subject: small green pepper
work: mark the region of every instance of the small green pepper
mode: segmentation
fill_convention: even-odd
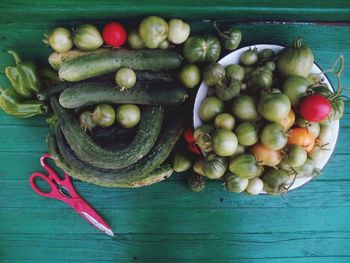
[[[37,92],[41,89],[41,84],[38,75],[38,71],[36,65],[31,61],[24,61],[22,62],[17,53],[12,50],[7,51],[14,57],[16,64],[15,66],[9,66],[5,68],[5,73],[18,95],[25,98],[33,98]]]
[[[42,102],[35,100],[23,100],[20,95],[19,96],[13,87],[4,90],[0,88],[0,107],[8,114],[21,118],[26,118],[31,117],[36,115],[45,114],[47,111],[47,106]]]

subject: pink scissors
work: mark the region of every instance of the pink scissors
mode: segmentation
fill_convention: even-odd
[[[41,166],[47,171],[48,175],[41,173],[33,173],[30,177],[29,181],[31,186],[36,193],[42,196],[51,198],[59,200],[64,202],[71,206],[74,210],[90,223],[94,226],[108,235],[114,237],[114,234],[111,229],[91,206],[79,196],[71,182],[70,178],[65,172],[63,180],[54,172],[54,170],[44,161],[48,158],[52,158],[50,154],[46,153],[40,159]],[[35,180],[40,178],[45,181],[51,188],[50,192],[45,192],[39,189],[35,181]]]

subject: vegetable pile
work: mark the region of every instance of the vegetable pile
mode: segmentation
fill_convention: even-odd
[[[190,25],[179,19],[166,20],[157,16],[149,16],[142,19],[137,27],[125,29],[123,25],[115,21],[108,23],[101,29],[91,24],[78,25],[74,30],[62,27],[55,28],[45,35],[44,42],[55,51],[48,57],[49,67],[40,67],[32,61],[21,61],[17,53],[11,50],[16,64],[5,69],[6,76],[12,84],[11,88],[1,89],[0,106],[7,114],[22,118],[45,114],[50,114],[47,119],[53,128],[47,139],[49,151],[58,166],[71,176],[86,182],[109,187],[136,187],[153,184],[169,177],[174,172],[182,172],[190,169],[193,163],[194,173],[188,177],[188,185],[193,192],[201,192],[205,187],[205,178],[222,180],[229,191],[259,194],[264,191],[275,196],[288,190],[298,176],[316,176],[319,172],[316,167],[317,160],[321,159],[331,137],[330,123],[342,117],[344,110],[340,84],[336,92],[332,93],[319,75],[309,73],[315,61],[312,51],[298,39],[289,47],[276,54],[270,49],[258,50],[251,48],[241,55],[239,64],[232,64],[225,67],[216,62],[220,57],[223,49],[231,51],[239,47],[243,34],[237,29],[232,27],[222,32],[214,22],[216,34],[190,35]],[[194,130],[183,120],[192,114],[182,111],[188,108],[185,102],[202,80],[209,88],[208,96],[202,104],[198,113],[204,124]],[[330,70],[336,75],[339,84],[344,60],[340,57]]]
[[[194,164],[193,170],[199,175],[212,179],[219,179],[223,181],[229,191],[239,193],[244,191],[253,195],[265,192],[271,195],[281,195],[291,188],[297,177],[312,177],[318,175],[317,163],[323,158],[331,139],[331,122],[338,120],[344,113],[344,104],[341,96],[340,77],[343,67],[343,56],[339,57],[335,64],[329,71],[333,72],[338,79],[338,88],[335,93],[330,92],[328,85],[323,82],[321,77],[324,73],[316,74],[311,73],[311,69],[314,63],[314,57],[311,49],[302,44],[300,39],[296,39],[290,47],[286,47],[276,54],[272,49],[263,49],[259,51],[255,48],[246,49],[241,55],[239,64],[232,64],[225,67],[215,62],[208,65],[203,74],[203,80],[209,88],[208,95],[201,104],[198,114],[203,124],[194,130],[195,143],[206,156]]]

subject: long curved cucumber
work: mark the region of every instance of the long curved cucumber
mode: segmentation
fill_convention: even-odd
[[[107,186],[112,186],[118,184],[130,184],[132,181],[134,186],[136,181],[146,180],[153,171],[162,164],[169,155],[175,145],[181,134],[183,125],[182,120],[178,118],[174,118],[163,126],[162,131],[155,144],[147,155],[136,163],[121,169],[101,169],[83,161],[76,157],[66,142],[61,130],[56,128],[56,136],[58,148],[62,156],[64,161],[72,170],[76,175],[80,175],[80,180],[87,180],[92,183]]]
[[[90,82],[86,83],[82,83],[76,84],[62,92],[59,97],[60,104],[65,108],[70,109],[102,103],[128,103],[148,105],[175,105],[180,104],[186,100],[188,96],[184,88],[175,82],[170,82],[166,83],[160,82],[155,83],[145,82],[139,82],[131,89],[124,91],[119,90],[113,82],[99,82],[101,83]]]
[[[149,152],[156,140],[160,132],[163,120],[164,110],[161,106],[150,106],[144,107],[138,130],[131,143],[126,147],[115,151],[105,149],[94,143],[90,136],[85,131],[81,129],[75,118],[65,109],[60,106],[56,98],[52,97],[51,100],[51,106],[57,117],[58,121],[61,125],[65,138],[72,149],[79,158],[98,167],[108,169],[114,169],[126,167],[136,162]]]
[[[150,185],[164,180],[171,176],[173,172],[171,165],[163,165],[158,167],[147,175],[140,175],[140,178],[126,182],[118,182],[117,180],[113,182],[106,182],[103,180],[96,180],[93,174],[85,174],[74,170],[65,163],[62,157],[57,148],[57,143],[55,137],[51,134],[47,137],[48,148],[50,153],[56,165],[60,168],[70,176],[81,181],[106,187],[134,188],[139,187]]]
[[[59,69],[59,77],[64,80],[69,81],[78,81],[93,77],[99,76],[108,73],[116,72],[120,67],[127,67],[136,70],[163,71],[177,68],[180,64],[183,58],[177,53],[172,51],[162,50],[127,50],[111,49],[110,51],[94,53],[92,52],[86,55],[80,56],[64,61]]]

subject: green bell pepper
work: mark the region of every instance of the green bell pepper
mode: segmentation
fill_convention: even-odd
[[[5,68],[5,73],[18,95],[25,98],[31,98],[35,97],[36,93],[41,89],[41,83],[39,77],[38,71],[36,65],[31,61],[24,61],[22,62],[17,53],[12,50],[7,51],[14,57],[16,64],[15,66],[9,66]]]
[[[8,114],[21,118],[26,118],[31,117],[37,115],[45,114],[47,111],[47,106],[43,102],[35,100],[23,100],[13,87],[4,90],[0,88],[0,107]]]

